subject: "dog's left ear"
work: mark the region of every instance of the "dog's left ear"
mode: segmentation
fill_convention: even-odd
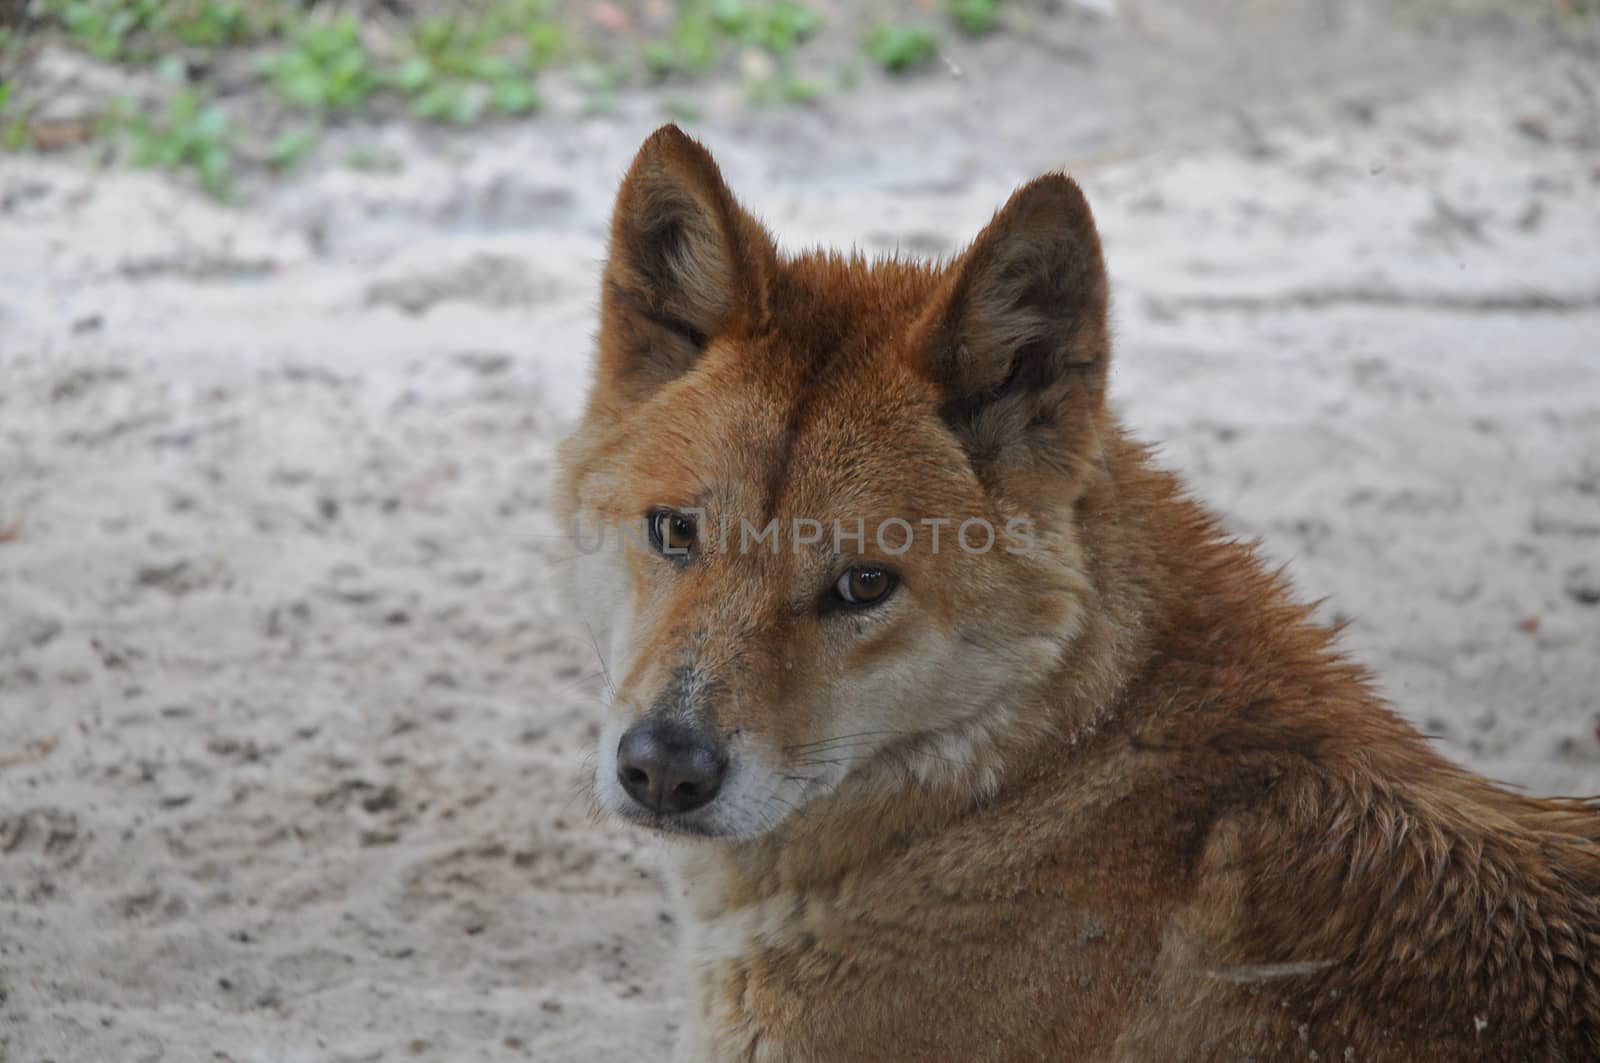
[[[1073,472],[1092,457],[1103,420],[1109,355],[1108,286],[1098,235],[1088,203],[1076,183],[1059,173],[1039,178],[1019,189],[953,265],[947,281],[921,319],[913,341],[924,371],[943,390],[942,416],[965,447],[981,477],[1011,467],[1043,464]]]
[[[624,392],[636,397],[692,368],[712,338],[744,325],[757,328],[766,311],[766,291],[776,267],[776,251],[769,235],[736,201],[708,150],[672,124],[659,129],[644,142],[620,188],[614,211],[602,299],[601,370],[622,384]]]

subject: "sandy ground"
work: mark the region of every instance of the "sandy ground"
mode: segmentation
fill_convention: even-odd
[[[673,921],[648,839],[591,819],[583,788],[600,687],[594,656],[551,596],[551,569],[567,554],[544,509],[554,445],[581,400],[608,197],[657,107],[641,98],[606,120],[545,119],[465,140],[431,141],[399,126],[349,132],[404,162],[396,174],[326,167],[230,210],[160,178],[35,158],[0,159],[0,1058],[9,1062],[657,1059],[674,1032]],[[953,250],[1022,178],[1066,164],[1096,203],[1117,291],[1117,400],[1124,414],[1242,534],[1257,535],[1329,615],[1353,618],[1347,639],[1406,713],[1477,770],[1539,792],[1600,793],[1600,82],[1594,50],[1509,22],[1386,23],[1315,3],[1233,42],[1196,6],[1140,3],[1102,25],[1070,20],[1027,44],[962,45],[953,75],[804,111],[729,113],[700,128],[744,196],[790,246],[823,241],[932,254]]]

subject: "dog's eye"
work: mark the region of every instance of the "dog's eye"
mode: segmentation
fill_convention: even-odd
[[[848,605],[858,607],[873,605],[885,599],[897,584],[897,577],[890,570],[874,565],[854,566],[841,575],[834,585],[835,597]]]
[[[648,516],[648,528],[652,546],[661,554],[676,558],[687,558],[695,547],[697,531],[695,522],[691,517],[669,510],[655,510]]]

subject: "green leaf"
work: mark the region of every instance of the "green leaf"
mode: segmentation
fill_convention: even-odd
[[[502,114],[517,115],[532,113],[538,109],[541,101],[531,82],[523,80],[508,80],[494,84],[491,96],[491,103],[494,109]]]
[[[7,121],[0,135],[0,147],[12,152],[22,152],[28,145],[29,126],[26,117],[21,114]]]
[[[198,114],[194,124],[194,135],[200,139],[213,140],[224,138],[228,131],[228,115],[218,107],[214,105],[207,107]]]
[[[496,56],[479,56],[468,64],[470,76],[487,81],[494,81],[508,78],[516,73],[516,66],[504,57]]]
[[[306,22],[292,34],[289,50],[273,54],[263,61],[263,67],[279,95],[292,104],[309,109],[351,109],[362,103],[379,85],[379,78],[361,41],[358,27],[353,19],[346,17],[329,22]]]
[[[540,68],[550,63],[564,51],[567,42],[565,30],[558,24],[546,22],[536,22],[527,26],[524,35],[527,43],[528,61],[534,68]]]
[[[287,170],[294,167],[316,148],[319,142],[319,133],[313,129],[289,130],[279,135],[269,148],[268,163],[275,168]]]
[[[674,50],[669,43],[663,41],[647,42],[642,49],[642,55],[645,62],[653,71],[659,74],[670,73],[675,67],[676,63]]]
[[[749,28],[753,20],[753,14],[742,0],[714,0],[711,6],[710,13],[712,19],[719,29],[731,35],[740,36]]]
[[[477,120],[482,114],[486,104],[485,98],[481,94],[463,91],[456,99],[448,117],[453,121],[462,124],[470,123]]]
[[[994,29],[998,21],[999,5],[998,0],[946,0],[946,9],[966,33],[975,36],[986,34]]]
[[[175,84],[181,84],[187,81],[187,64],[181,56],[169,55],[162,58],[157,65],[157,75],[166,81]]]
[[[426,58],[414,57],[403,64],[391,75],[391,82],[397,89],[407,95],[413,95],[420,91],[432,81],[435,75],[434,67]]]
[[[202,188],[214,197],[220,199],[227,198],[231,190],[232,180],[229,154],[226,148],[214,145],[204,151],[198,160],[197,167],[200,177]]]
[[[453,81],[435,85],[416,97],[412,105],[413,114],[427,121],[465,123],[473,121],[481,115],[485,103],[480,95],[469,91],[463,83]]]
[[[290,73],[279,82],[280,92],[291,102],[309,108],[319,108],[328,103],[325,79],[313,70],[300,70]]]
[[[901,73],[928,62],[937,54],[937,38],[931,29],[921,26],[879,25],[869,32],[865,41],[865,48],[869,56],[890,73]]]
[[[819,82],[813,80],[794,78],[784,79],[781,90],[784,100],[791,103],[811,103],[820,98],[825,92],[825,87]]]
[[[814,11],[797,3],[780,0],[765,13],[755,41],[777,54],[784,55],[792,51],[801,41],[815,33],[822,25],[821,17]]]

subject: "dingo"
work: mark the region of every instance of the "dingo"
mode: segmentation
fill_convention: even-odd
[[[596,382],[581,426],[564,448],[560,507],[586,547],[574,564],[577,599],[612,682],[595,783],[604,809],[670,835],[687,911],[681,977],[691,1002],[679,1055],[686,1061],[1520,1060],[1600,1060],[1600,811],[1583,802],[1519,797],[1445,761],[1371,692],[1367,679],[1245,545],[1231,541],[1106,411],[1108,282],[1090,208],[1072,180],[1052,173],[1021,187],[961,256],[939,265],[813,251],[787,257],[734,198],[705,148],[670,126],[646,141],[619,191],[604,277]]]

